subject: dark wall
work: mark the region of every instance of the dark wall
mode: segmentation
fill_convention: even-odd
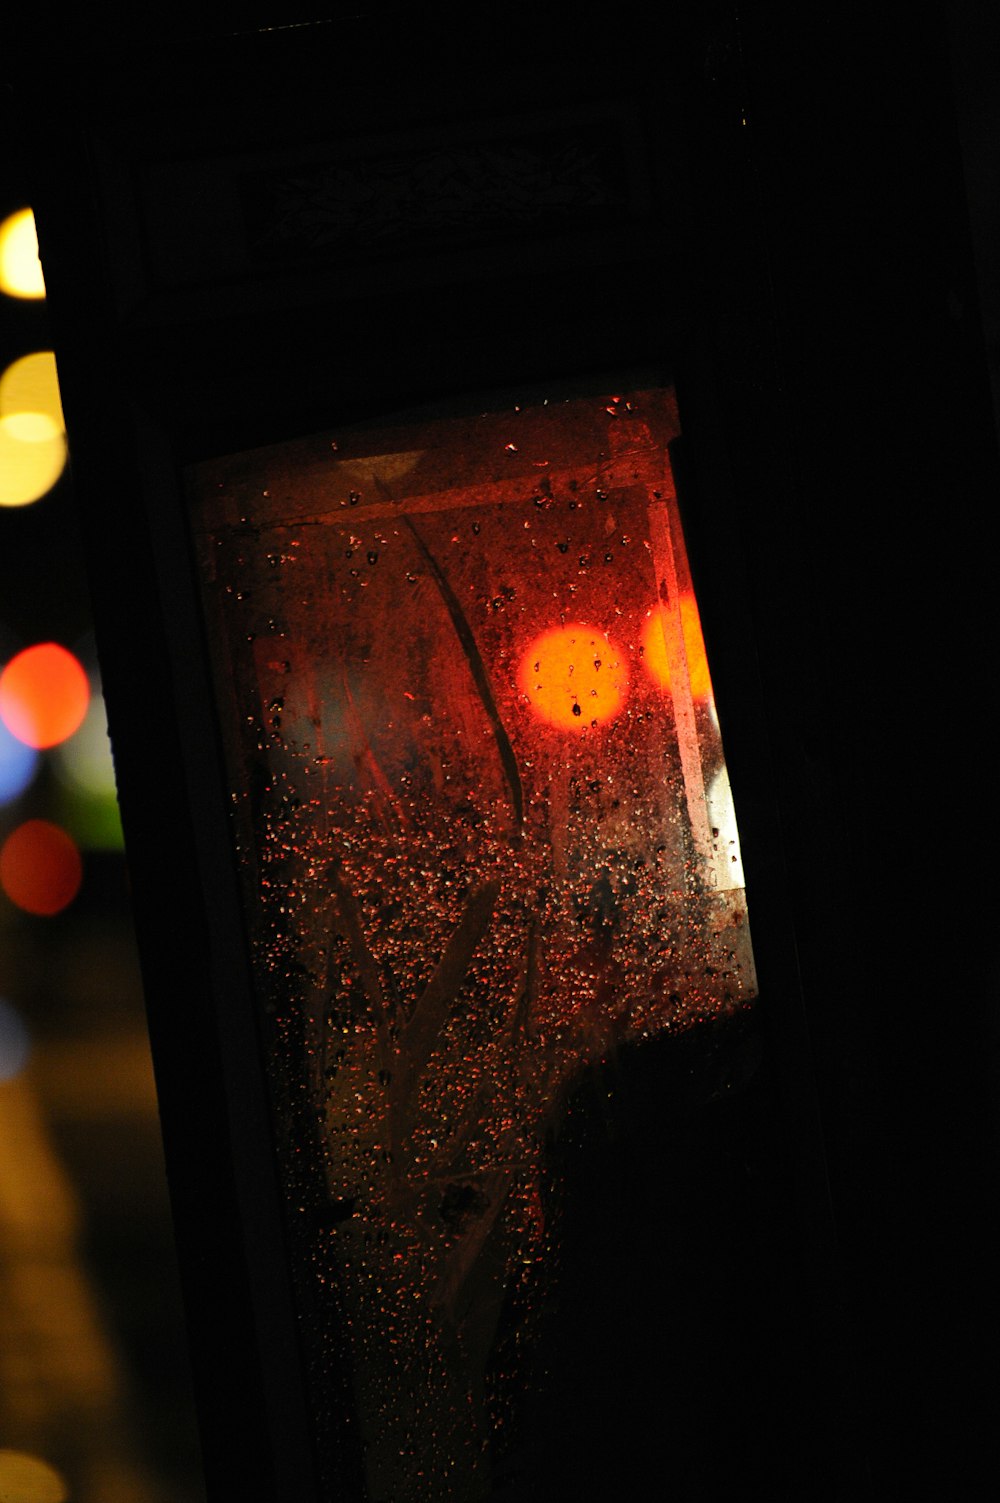
[[[843,927],[833,949],[824,935],[819,954],[802,935],[806,994],[828,999],[811,1013],[834,1205],[858,1334],[859,1377],[870,1417],[872,1472],[883,1497],[931,1475],[954,1496],[972,1496],[997,1471],[991,1438],[996,1399],[990,1356],[996,1330],[996,972],[991,892],[996,813],[991,791],[997,475],[996,447],[944,28],[912,17],[905,28],[856,7],[836,6],[780,17],[766,6],[748,20],[745,42],[760,188],[775,295],[786,407],[801,491],[801,522],[816,590],[814,612],[825,657],[807,752],[842,801],[845,839],[838,876]]]
[[[941,20],[910,18],[904,29],[858,5],[796,7],[762,3],[735,22],[722,6],[685,19],[682,63],[664,68],[665,89],[687,70],[711,96],[706,119],[738,188],[709,179],[688,186],[702,232],[717,238],[697,276],[699,312],[681,319],[680,399],[692,436],[726,432],[733,551],[742,557],[752,644],[727,650],[727,603],[708,594],[706,625],[718,621],[720,702],[741,703],[743,668],[752,657],[766,729],[784,883],[802,989],[792,1036],[773,1024],[764,1074],[694,1148],[694,1130],[676,1131],[675,1192],[702,1226],[672,1266],[697,1270],[710,1342],[724,1334],[723,1308],[737,1310],[742,1385],[763,1368],[769,1397],[759,1402],[765,1447],[736,1397],[730,1405],[766,1496],[768,1450],[790,1429],[772,1410],[806,1373],[819,1408],[827,1353],[846,1347],[849,1372],[829,1374],[830,1426],[796,1462],[799,1496],[837,1448],[836,1426],[852,1407],[868,1457],[840,1496],[902,1497],[932,1477],[941,1496],[976,1497],[984,1478],[1000,1482],[993,1448],[997,1159],[997,981],[992,894],[997,830],[991,783],[997,455],[947,40]],[[519,64],[524,97],[546,89],[559,65],[559,42],[513,18],[501,45],[473,49],[484,78]],[[811,1174],[800,1259],[801,1301],[768,1276],[768,1254],[801,1234],[782,1177]],[[739,1271],[713,1261],[728,1226],[760,1223],[763,1205],[775,1232]],[[794,1163],[774,1124],[801,1121],[815,1099],[826,1157]],[[743,1132],[781,1171],[755,1190],[730,1157]],[[689,1475],[735,1485],[738,1466],[699,1460],[711,1428],[702,1409]],[[704,436],[691,456],[696,483],[709,498],[727,484]],[[699,1203],[690,1163],[708,1165],[736,1220]],[[687,1350],[698,1352],[699,1322],[675,1302],[660,1327],[676,1318]],[[611,1159],[599,1170],[620,1213],[629,1185]],[[818,1203],[829,1211],[838,1289],[816,1292],[832,1274]],[[628,18],[608,18],[618,60],[628,50]],[[615,350],[611,297],[601,303],[605,349]],[[741,735],[738,723],[730,736],[738,810]],[[500,345],[508,378],[519,354],[509,330]],[[582,327],[571,319],[574,361],[587,357]],[[184,331],[162,345],[182,369]],[[651,1280],[656,1248],[648,1242],[636,1254]],[[543,353],[531,347],[532,376],[545,375]],[[760,1308],[754,1308],[753,1266],[763,1278]],[[170,77],[157,80],[162,108],[170,103]],[[595,1261],[602,1257],[600,1225],[591,1223]],[[573,79],[559,74],[556,94],[571,96]],[[710,1362],[694,1391],[711,1393]],[[842,1320],[839,1344],[821,1323]],[[471,73],[455,85],[472,99]]]

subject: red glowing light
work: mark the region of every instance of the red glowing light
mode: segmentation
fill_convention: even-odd
[[[685,594],[680,597],[679,608],[685,655],[687,661],[692,699],[702,702],[712,697],[712,689],[710,675],[697,605],[693,594]],[[671,679],[665,635],[664,611],[658,606],[648,616],[642,633],[643,661],[650,674],[663,687],[670,689]]]
[[[38,749],[48,748],[65,740],[78,729],[87,711],[90,691],[86,673],[74,655],[60,645],[51,642],[32,646],[15,656],[0,675],[0,717],[11,732],[25,743]]]
[[[629,689],[621,652],[600,629],[582,622],[548,629],[534,639],[522,656],[518,677],[519,687],[527,697],[535,714],[548,723],[561,728],[577,730],[613,719],[623,707]]]
[[[82,864],[78,849],[68,834],[57,826],[42,820],[29,820],[20,825],[10,834],[0,850],[0,886],[12,902],[27,912],[42,916],[53,916],[67,906],[77,894],[82,880]]]

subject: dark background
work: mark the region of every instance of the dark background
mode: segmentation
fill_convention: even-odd
[[[1000,1478],[996,1438],[998,1056],[994,764],[996,437],[1000,111],[998,24],[970,5],[896,22],[857,7],[757,5],[734,27],[724,7],[677,16],[677,47],[715,88],[715,113],[748,147],[725,147],[742,187],[718,215],[726,278],[707,343],[732,382],[689,370],[686,426],[707,434],[724,420],[731,469],[757,472],[754,510],[734,518],[751,644],[732,644],[732,608],[706,580],[705,623],[723,709],[753,700],[753,737],[723,718],[741,822],[740,786],[774,790],[767,810],[747,809],[747,831],[779,829],[756,844],[765,936],[786,943],[782,917],[763,911],[783,893],[802,985],[764,1008],[771,1092],[756,1118],[753,1091],[716,1142],[748,1135],[761,1161],[782,1166],[755,1191],[783,1248],[797,1247],[801,1300],[776,1287],[749,1318],[755,1286],[744,1270],[719,1275],[747,1318],[739,1352],[759,1350],[768,1398],[748,1404],[773,1446],[791,1446],[796,1421],[773,1410],[801,1379],[827,1416],[776,1482],[755,1462],[761,1496],[894,1499],[919,1489],[963,1499],[995,1495]],[[82,1175],[90,1265],[136,1389],[132,1446],[151,1470],[176,1475],[177,1448],[152,1416],[175,1404],[183,1361],[162,1322],[136,1312],[177,1311],[151,1294],[171,1279],[162,1196],[120,1214],[124,1186],[160,1173],[134,1167],[134,1137],[112,1129],[92,1153],[61,1149]],[[75,533],[73,488],[66,479],[49,498],[3,521],[2,620],[10,633],[74,641],[89,629],[90,609]],[[511,15],[504,34],[472,46],[478,69],[521,57],[527,89],[545,90],[560,56],[552,36]],[[75,920],[64,923],[68,971],[86,966],[80,936],[86,922],[122,924],[125,882],[110,866],[89,879]],[[165,101],[172,95],[138,34],[75,22],[83,57],[137,54]],[[35,151],[21,114],[8,207],[32,201]],[[783,1146],[774,1121],[812,1122],[814,1108],[822,1128],[823,1163]],[[11,358],[35,340],[39,309],[5,307]],[[162,21],[164,37],[204,38],[211,25],[176,13]],[[728,1155],[690,1140],[691,1153],[726,1184]],[[51,947],[29,927],[13,941],[26,966]],[[158,1399],[141,1378],[152,1344],[166,1382]],[[744,297],[761,344],[752,351],[734,323]],[[627,54],[629,19],[607,17],[616,57]],[[58,334],[70,348],[79,322],[65,300]],[[712,1200],[700,1224],[725,1236],[725,1217]],[[721,484],[704,457],[696,482],[709,494]],[[680,1496],[712,1496],[709,1482],[679,1481]],[[391,45],[380,87],[403,66]],[[715,200],[706,187],[696,198],[708,224]],[[656,1250],[638,1239],[635,1254],[648,1270]],[[195,1496],[196,1482],[177,1477],[174,1496]],[[699,1214],[690,1177],[676,1193]],[[753,902],[754,843],[748,838],[748,881]],[[619,1238],[603,1255],[630,1262]],[[754,695],[741,687],[750,652]],[[39,44],[28,25],[15,46]],[[54,80],[67,79],[65,43]],[[441,17],[433,40],[450,43]],[[695,1350],[696,1328],[678,1338]]]

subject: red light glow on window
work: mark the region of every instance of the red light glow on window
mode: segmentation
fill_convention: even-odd
[[[575,730],[609,721],[621,711],[627,697],[628,683],[621,652],[600,629],[582,622],[550,629],[535,638],[523,655],[519,671],[519,687],[527,697],[535,714],[553,726]]]
[[[704,701],[712,697],[712,687],[697,605],[693,594],[684,594],[680,596],[679,609],[685,654],[688,667],[691,695],[695,701]],[[665,626],[669,624],[662,607],[656,607],[649,613],[642,635],[643,661],[647,670],[660,685],[669,690],[672,686],[665,633]]]

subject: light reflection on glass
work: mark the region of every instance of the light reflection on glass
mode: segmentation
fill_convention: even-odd
[[[720,891],[743,888],[745,882],[735,810],[727,767],[723,763],[708,787],[706,798],[712,829],[713,844],[716,855],[717,885]]]
[[[693,594],[688,593],[681,596],[679,606],[681,629],[692,698],[698,702],[711,698],[711,683],[697,605]],[[648,672],[666,689],[670,688],[671,679],[666,637],[667,618],[662,607],[651,608],[643,633],[643,661]]]
[[[623,653],[600,629],[581,623],[551,628],[535,639],[523,654],[519,676],[519,683],[534,712],[546,723],[573,730],[584,729],[612,720],[624,706],[628,687]]]

